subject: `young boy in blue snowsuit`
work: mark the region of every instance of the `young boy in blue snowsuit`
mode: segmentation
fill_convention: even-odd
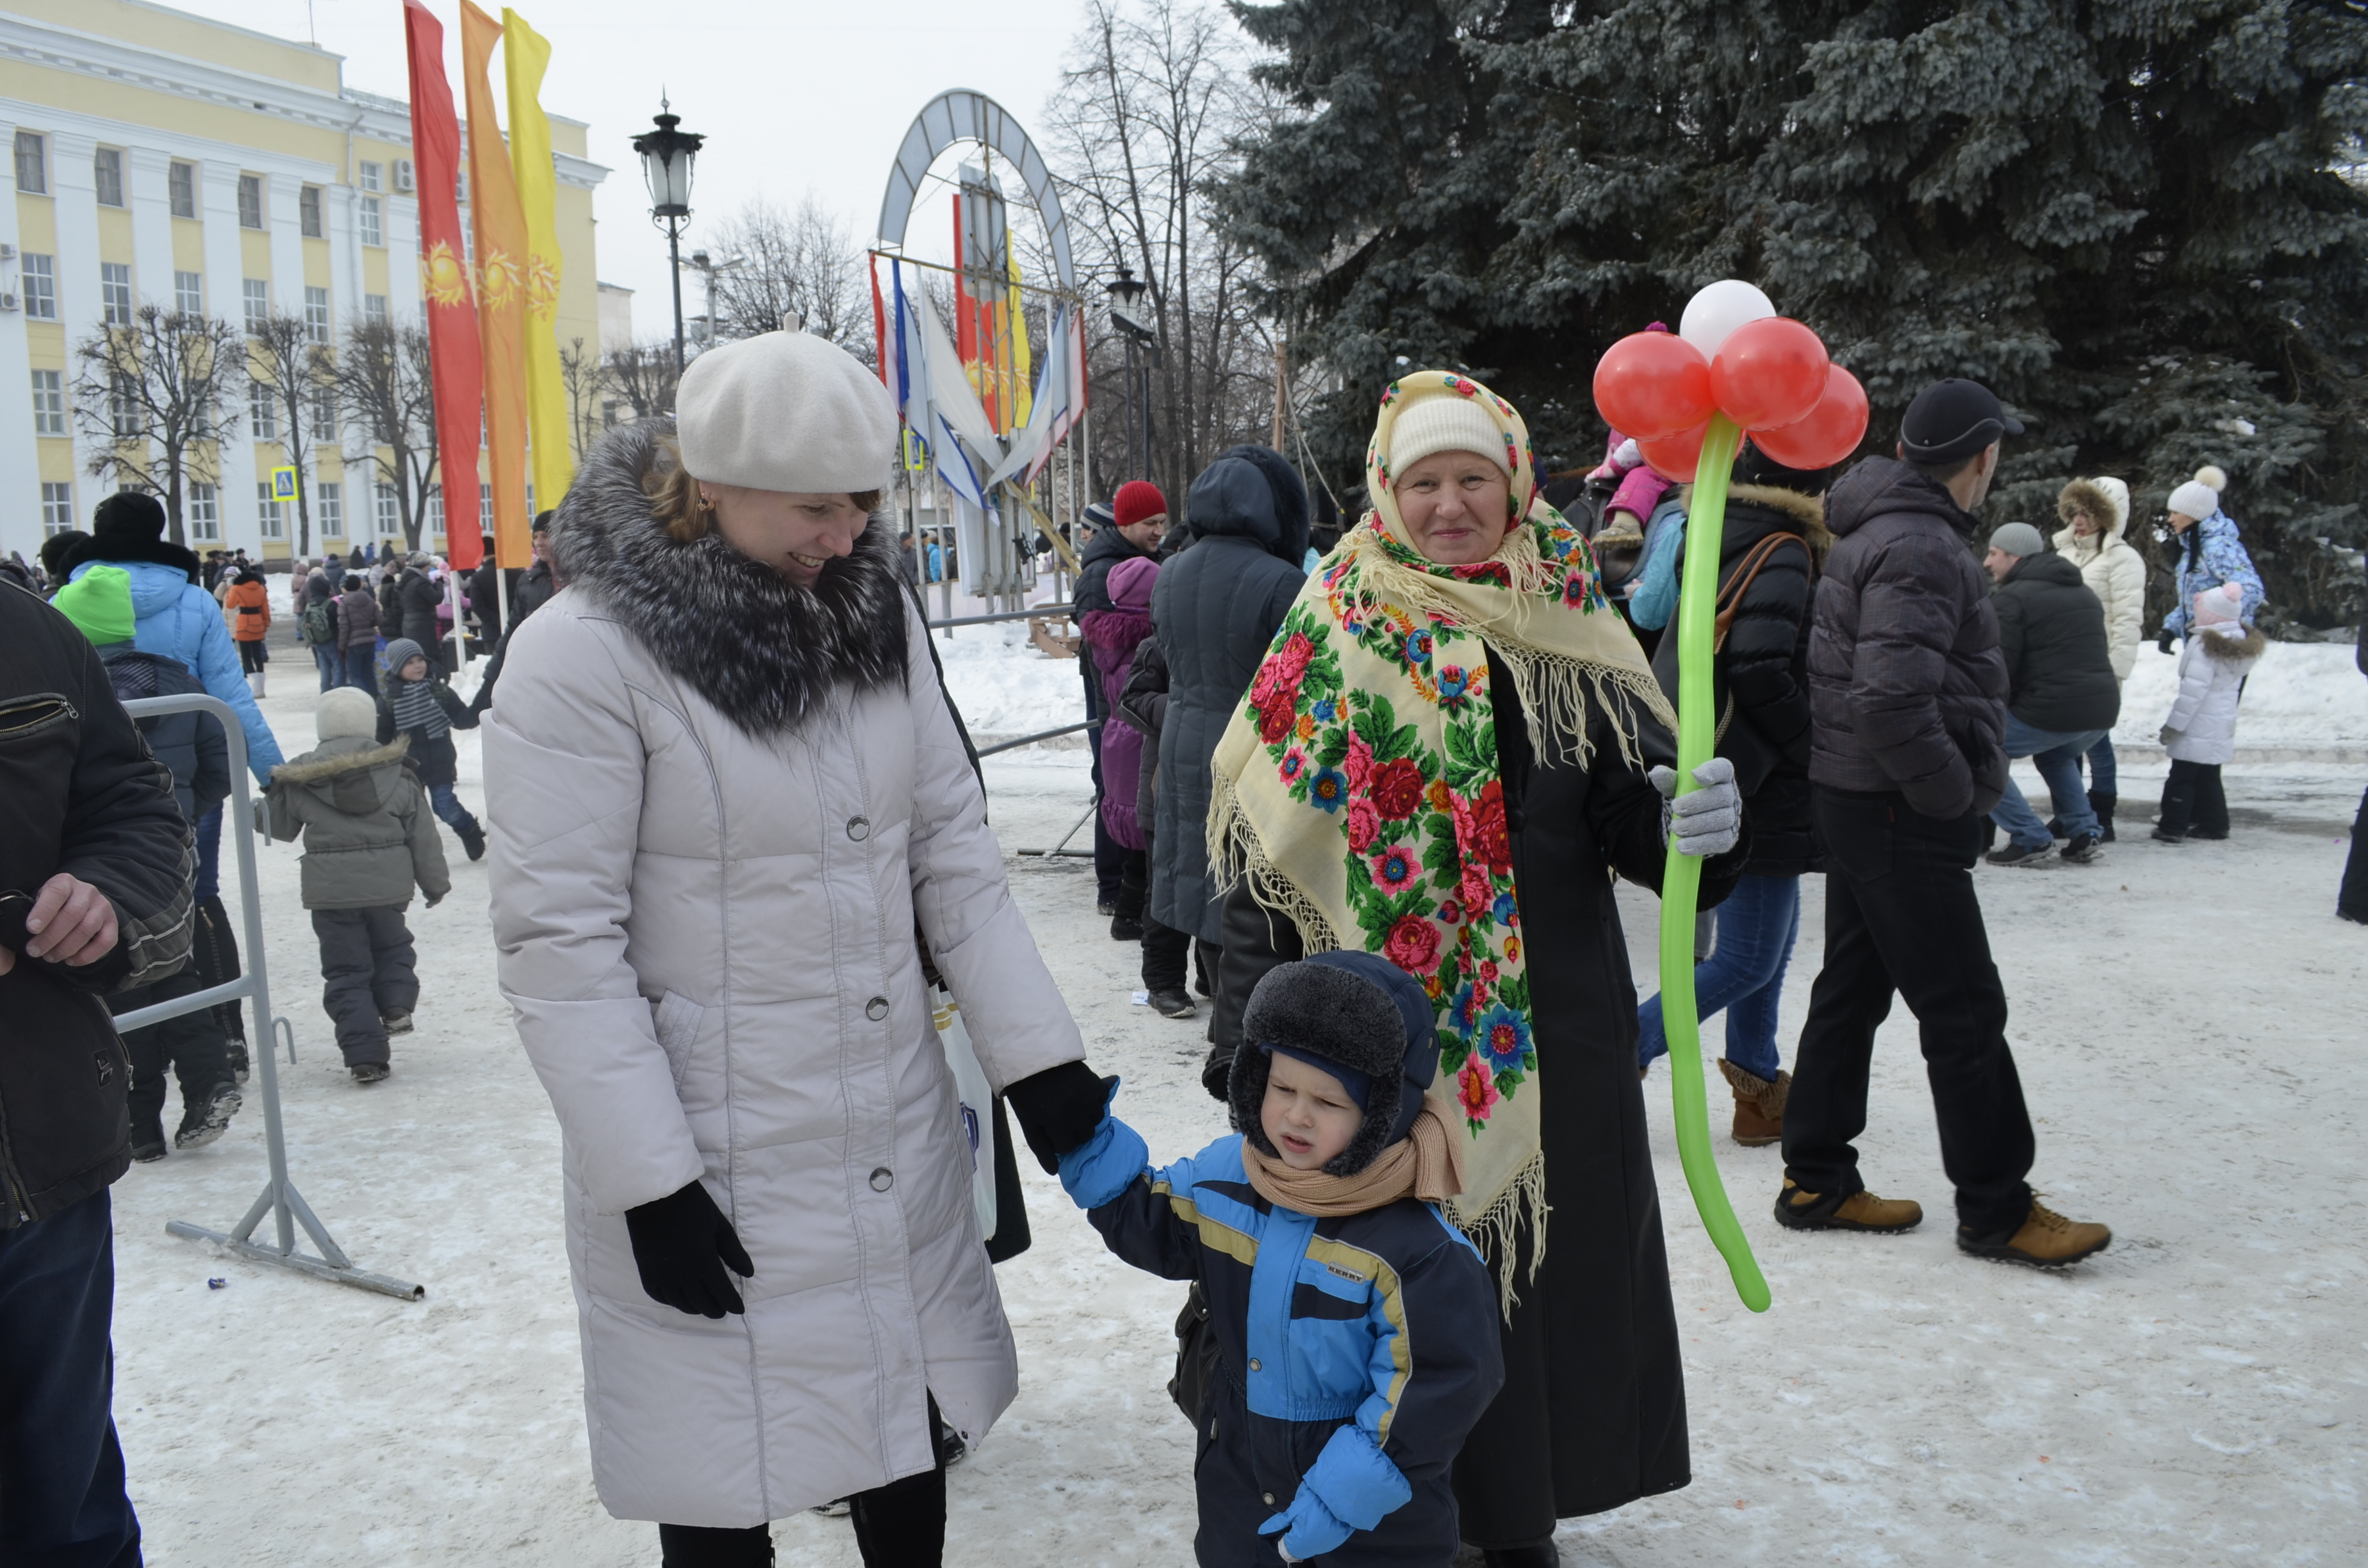
[[[1338,951],[1279,966],[1259,982],[1248,1003],[1228,1089],[1236,1132],[1166,1168],[1150,1168],[1144,1139],[1113,1116],[1059,1165],[1063,1184],[1117,1256],[1163,1278],[1201,1281],[1221,1359],[1201,1415],[1195,1472],[1200,1520],[1195,1556],[1203,1568],[1315,1561],[1340,1568],[1442,1568],[1459,1549],[1450,1468],[1468,1431],[1497,1393],[1503,1378],[1497,1292],[1477,1252],[1436,1206],[1458,1186],[1452,1131],[1423,1100],[1439,1062],[1431,1006],[1417,982],[1372,954]]]

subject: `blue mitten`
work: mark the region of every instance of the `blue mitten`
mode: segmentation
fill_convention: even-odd
[[[1110,1079],[1104,1118],[1086,1142],[1058,1158],[1058,1174],[1064,1190],[1081,1209],[1092,1210],[1114,1201],[1148,1166],[1148,1148],[1143,1137],[1106,1110],[1117,1092],[1120,1080]]]
[[[1279,1547],[1286,1562],[1304,1562],[1338,1548],[1352,1532],[1353,1527],[1334,1515],[1311,1485],[1302,1485],[1289,1506],[1259,1526],[1258,1534],[1267,1535],[1285,1531]]]

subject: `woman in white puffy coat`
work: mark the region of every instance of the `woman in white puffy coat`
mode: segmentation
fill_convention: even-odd
[[[2129,517],[2129,490],[2122,479],[2103,476],[2069,482],[2059,494],[2058,515],[2065,526],[2053,538],[2054,550],[2080,568],[2085,585],[2096,595],[2105,612],[2109,656],[2116,679],[2125,684],[2134,667],[2142,635],[2146,571],[2143,557],[2124,538]],[[2099,819],[2102,841],[2114,841],[2113,813],[2117,800],[2116,762],[2109,732],[2087,754],[2090,778],[2089,801]]]
[[[896,416],[881,383],[843,351],[805,335],[773,334],[709,350],[680,383],[678,432],[655,420],[613,432],[586,460],[554,523],[562,592],[515,633],[484,736],[500,983],[561,1123],[568,1246],[579,1312],[595,1484],[612,1515],[659,1522],[666,1568],[740,1568],[771,1562],[768,1521],[848,1496],[866,1562],[936,1563],[942,1548],[945,1488],[936,1415],[974,1443],[1016,1394],[1016,1358],[970,1198],[973,1159],[925,991],[916,938],[951,986],[985,1072],[1042,1157],[1082,1144],[1101,1116],[1102,1086],[1008,890],[980,789],[939,684],[887,522],[869,517],[893,458]]]

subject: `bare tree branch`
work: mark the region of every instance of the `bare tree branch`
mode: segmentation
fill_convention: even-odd
[[[295,554],[310,555],[309,485],[306,480],[307,455],[315,441],[310,417],[324,399],[334,410],[336,401],[335,361],[325,343],[315,340],[303,315],[275,310],[257,324],[262,328],[249,337],[250,374],[256,383],[269,388],[282,428],[279,437],[287,462],[297,470],[299,532]]]
[[[235,397],[247,374],[240,334],[225,320],[142,303],[129,325],[104,325],[75,346],[73,390],[74,420],[89,451],[92,475],[144,489],[164,497],[172,542],[187,544],[183,520],[184,482],[218,483],[220,434],[235,428]]]
[[[714,275],[715,333],[719,340],[755,335],[802,321],[806,331],[848,350],[869,365],[876,359],[868,290],[864,288],[863,252],[846,229],[810,192],[791,212],[760,198],[721,224],[710,248],[719,267]]]
[[[629,343],[607,351],[603,368],[609,382],[625,398],[636,420],[672,415],[677,379],[673,341],[668,336]]]
[[[420,550],[430,485],[437,480],[438,451],[427,333],[424,327],[369,317],[350,324],[333,366],[337,397],[350,420],[347,432],[362,449],[344,454],[347,465],[370,464],[396,493],[401,524],[410,551]],[[461,497],[464,526],[476,508],[476,496]],[[452,497],[446,496],[448,537],[454,527]]]

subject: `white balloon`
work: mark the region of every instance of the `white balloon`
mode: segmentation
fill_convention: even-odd
[[[1707,359],[1714,359],[1722,344],[1734,330],[1751,322],[1777,315],[1773,303],[1758,287],[1739,279],[1725,279],[1706,286],[1691,298],[1682,313],[1679,336],[1695,346]]]

